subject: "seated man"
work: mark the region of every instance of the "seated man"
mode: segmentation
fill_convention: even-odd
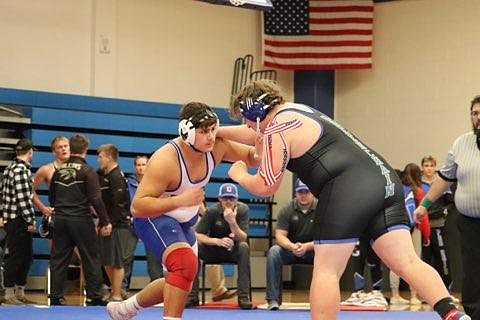
[[[282,208],[278,216],[275,234],[277,244],[273,245],[269,250],[267,256],[267,293],[266,297],[268,304],[268,310],[278,310],[281,301],[280,300],[282,285],[282,265],[289,265],[297,263],[302,264],[313,264],[314,256],[313,234],[312,230],[314,222],[314,214],[317,204],[317,200],[312,194],[307,186],[297,178],[295,185],[295,198]]]
[[[249,295],[250,289],[250,250],[247,242],[247,238],[249,219],[249,209],[247,205],[238,201],[238,192],[236,186],[230,183],[222,184],[219,190],[219,203],[207,208],[202,218],[196,226],[196,234],[199,245],[199,258],[207,262],[213,262],[217,263],[226,262],[232,262],[238,264],[238,277],[237,281],[238,291],[238,303],[241,309],[251,309],[252,305]],[[190,296],[198,297],[198,274]]]
[[[237,294],[237,290],[233,289],[227,289],[225,285],[225,275],[221,264],[207,264],[205,267],[205,277],[211,287],[212,299],[215,302],[231,298]],[[199,299],[198,295],[199,287],[199,283],[200,282],[196,281],[187,299],[185,307],[188,308],[199,306]],[[202,203],[199,208],[199,219],[204,216],[207,209],[205,203]]]

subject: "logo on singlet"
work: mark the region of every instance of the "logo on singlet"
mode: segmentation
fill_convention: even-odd
[[[382,160],[369,149],[360,141],[352,134],[339,124],[334,121],[330,118],[324,115],[320,115],[321,118],[331,124],[337,128],[349,138],[353,141],[354,144],[367,154],[370,158],[380,169],[381,173],[384,177],[386,181],[385,190],[385,199],[395,194],[395,185],[392,181],[390,177],[390,169],[386,168]]]

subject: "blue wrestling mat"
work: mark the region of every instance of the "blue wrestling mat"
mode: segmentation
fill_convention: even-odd
[[[53,307],[41,306],[0,306],[0,320],[106,320],[110,319],[104,307],[57,306]],[[202,310],[188,309],[184,311],[183,320],[226,320],[296,320],[310,320],[310,313],[307,311],[276,311],[254,310]],[[393,311],[377,312],[359,311],[341,311],[338,316],[337,320],[440,320],[439,316],[435,312]],[[156,320],[161,319],[163,308],[148,308],[143,310],[135,319],[142,320]]]

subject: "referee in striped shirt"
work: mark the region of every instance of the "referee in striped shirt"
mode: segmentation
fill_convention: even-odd
[[[9,254],[6,260],[4,277],[5,293],[5,304],[17,304],[32,303],[25,298],[24,290],[28,272],[33,258],[32,237],[35,227],[32,186],[32,175],[30,169],[30,164],[33,154],[33,147],[32,142],[28,139],[20,139],[15,146],[16,157],[3,172],[3,179],[1,184],[3,216],[6,234],[6,243],[9,250]]]
[[[436,179],[420,205],[414,213],[416,217],[424,216],[429,206],[447,190],[453,183],[457,181],[457,188],[455,194],[455,204],[460,213],[458,224],[461,240],[461,249],[464,272],[462,291],[462,303],[465,311],[474,320],[480,320],[480,96],[476,96],[471,102],[470,109],[470,114],[473,130],[458,137],[454,142],[449,151],[445,162],[439,173],[440,179]]]

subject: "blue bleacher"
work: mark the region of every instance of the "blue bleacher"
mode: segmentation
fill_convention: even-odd
[[[178,116],[181,105],[177,104],[127,100],[23,90],[0,88],[0,103],[23,106],[24,113],[31,119],[31,124],[23,127],[23,135],[31,139],[37,148],[32,161],[33,171],[42,165],[53,160],[53,156],[49,148],[52,138],[59,135],[69,137],[76,133],[84,133],[91,141],[90,149],[86,159],[91,166],[98,168],[96,150],[101,144],[112,143],[116,145],[120,152],[119,165],[126,174],[133,173],[133,159],[138,154],[150,154],[163,145],[170,139],[177,136]],[[243,188],[239,186],[239,195],[250,207],[251,218],[254,222],[250,226],[249,235],[253,237],[264,237],[268,234],[266,225],[255,221],[268,218],[268,206],[261,197],[252,195]],[[38,238],[38,232],[34,240],[34,262],[30,271],[30,275],[44,275],[49,261],[44,259],[50,252],[47,239]],[[211,203],[216,199],[220,184],[229,180],[227,174],[230,164],[221,163],[214,169],[211,181],[205,188],[207,200]],[[133,274],[146,276],[147,272],[143,242],[137,245]],[[221,124],[238,124],[229,118],[227,109],[214,108],[220,119]],[[42,202],[48,203],[46,186],[41,186],[39,193]],[[226,265],[226,274],[233,274],[233,267],[230,271]],[[37,213],[37,223],[42,217]],[[255,170],[250,169],[251,174]]]
[[[49,240],[44,238],[34,237],[33,240],[33,247],[34,259],[29,271],[29,276],[45,276],[48,267],[49,261],[48,257],[50,254],[50,247]]]

